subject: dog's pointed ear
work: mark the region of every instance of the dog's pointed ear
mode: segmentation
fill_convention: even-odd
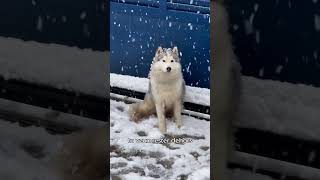
[[[179,52],[177,46],[174,46],[173,50],[171,51],[174,53],[178,55],[179,55]]]
[[[160,46],[159,46],[156,52],[156,55],[158,55],[162,53],[163,52],[163,48]]]

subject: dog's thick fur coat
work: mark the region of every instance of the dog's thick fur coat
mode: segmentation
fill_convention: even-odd
[[[102,180],[106,179],[108,163],[107,156],[107,126],[103,126],[103,127],[86,130],[69,135],[65,138],[62,146],[57,155],[52,158],[51,163],[61,179],[62,180]]]
[[[159,128],[162,133],[166,133],[166,117],[174,117],[177,127],[181,128],[182,124],[181,114],[183,106],[183,101],[185,90],[185,84],[182,73],[181,68],[179,53],[177,47],[167,49],[160,47],[157,50],[151,66],[151,69],[149,75],[150,80],[148,94],[147,92],[144,99],[142,102],[131,105],[129,111],[129,115],[132,120],[138,122],[147,117],[151,115],[156,114],[159,120]]]
[[[227,13],[220,0],[219,2],[213,1],[215,2],[211,2],[212,21],[211,26],[211,56],[213,64],[213,97],[213,142],[213,179],[222,180],[226,180],[230,179],[227,166],[232,156],[233,148],[233,137],[232,122],[237,116],[237,111],[239,102],[241,85],[240,66],[235,62],[236,58],[233,52],[233,49],[231,41],[231,37],[228,31],[229,27]]]

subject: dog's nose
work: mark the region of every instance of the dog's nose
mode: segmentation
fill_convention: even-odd
[[[167,67],[167,72],[170,72],[171,71],[171,67]]]

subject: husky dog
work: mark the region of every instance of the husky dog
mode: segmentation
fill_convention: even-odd
[[[77,132],[67,136],[64,140],[62,145],[56,154],[51,159],[51,165],[56,171],[61,180],[102,180],[106,179],[108,165],[107,160],[107,126],[102,126],[104,127],[94,128]]]
[[[152,62],[149,75],[149,90],[146,94],[143,102],[134,104],[130,106],[129,113],[132,120],[136,122],[153,114],[156,114],[159,120],[159,128],[162,133],[166,133],[166,117],[174,117],[177,126],[179,129],[182,125],[181,114],[183,106],[183,101],[185,90],[185,84],[182,73],[178,48],[176,47],[172,48],[166,48],[158,47]]]
[[[233,150],[233,137],[232,122],[237,116],[237,111],[240,98],[241,81],[240,70],[240,65],[236,62],[236,58],[233,51],[230,34],[228,33],[229,27],[227,13],[220,0],[218,1],[211,2],[212,17],[211,30],[211,56],[213,64],[213,94],[212,98],[213,106],[213,141],[214,145],[213,158],[213,179],[222,180],[229,180],[227,166],[231,158]]]

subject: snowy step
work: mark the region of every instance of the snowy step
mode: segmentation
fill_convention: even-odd
[[[110,73],[110,79],[111,93],[114,93],[136,98],[141,99],[143,99],[144,95],[148,90],[149,84],[149,79],[145,78],[136,77],[125,75]],[[187,86],[186,87],[186,93],[185,97],[184,102],[185,109],[205,114],[210,114],[210,91],[209,89]]]

